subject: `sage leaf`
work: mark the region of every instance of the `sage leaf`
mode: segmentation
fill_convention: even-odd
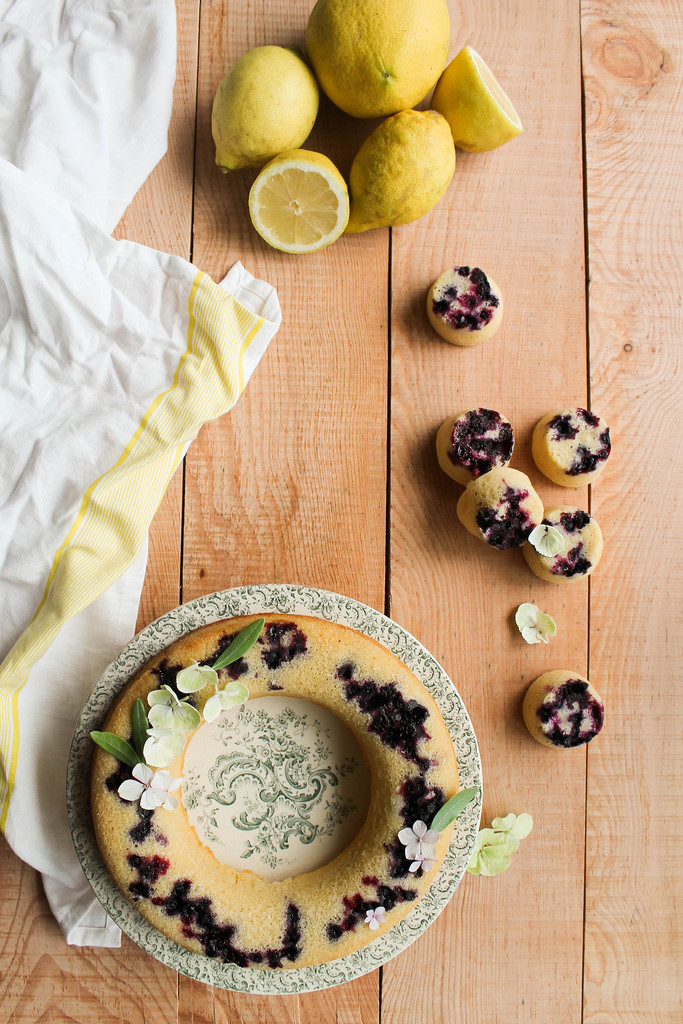
[[[128,743],[116,735],[108,732],[92,731],[90,735],[94,742],[111,755],[121,762],[132,768],[136,766],[142,759]]]
[[[149,726],[147,715],[142,699],[138,698],[135,702],[132,709],[131,714],[133,741],[133,745],[141,762],[143,759],[143,748],[147,738],[147,730]]]
[[[436,814],[429,828],[441,833],[452,822],[453,822],[462,811],[475,797],[479,791],[477,787],[473,787],[460,791],[447,801]]]
[[[248,625],[238,632],[229,645],[216,660],[212,666],[215,671],[236,661],[241,657],[256,643],[265,623],[265,619],[261,617]]]

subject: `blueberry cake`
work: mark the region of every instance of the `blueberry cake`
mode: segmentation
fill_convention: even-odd
[[[480,267],[456,266],[443,272],[432,285],[427,296],[427,313],[429,321],[434,329],[445,341],[460,346],[473,346],[490,337],[497,331],[502,321],[503,305],[499,288]]]
[[[588,680],[574,672],[566,670],[555,670],[544,673],[531,684],[526,693],[523,704],[524,720],[533,738],[545,746],[568,749],[582,745],[593,739],[602,729],[604,722],[604,706],[600,696]]]
[[[340,958],[379,937],[412,910],[434,880],[448,848],[452,824],[434,838],[425,863],[408,860],[416,851],[398,837],[418,821],[430,824],[439,808],[458,791],[457,763],[450,735],[433,699],[412,672],[382,645],[354,630],[312,617],[268,614],[257,642],[239,659],[218,671],[218,681],[185,697],[177,677],[183,668],[212,666],[240,630],[256,618],[248,616],[207,625],[187,634],[149,661],[124,687],[102,727],[132,744],[131,716],[138,697],[147,708],[150,692],[164,693],[171,704],[186,700],[202,715],[211,696],[239,684],[247,688],[248,700],[184,734],[183,747],[167,765],[168,777],[175,778],[173,799],[151,809],[123,798],[135,771],[97,746],[90,780],[94,832],[104,861],[117,886],[156,929],[189,950],[249,969],[298,968]],[[303,855],[355,808],[355,825],[326,861],[325,844],[321,860],[278,869],[297,841]],[[327,725],[320,727],[305,751],[301,737],[315,716],[333,719],[349,740],[331,756],[327,747]],[[362,780],[339,798],[343,781],[357,768]],[[221,848],[222,828],[229,839]]]
[[[458,518],[469,532],[496,548],[503,550],[520,547],[526,542],[530,534],[543,518],[543,504],[527,476],[518,470],[506,467],[501,469],[493,469],[468,484],[457,505]]]
[[[514,445],[513,429],[509,421],[497,411],[481,408],[461,412],[443,422],[437,434],[436,445],[438,462],[444,472],[459,483],[465,484],[496,468],[504,468],[510,461]]]
[[[603,537],[598,523],[590,514],[573,506],[559,506],[546,511],[541,525],[548,526],[558,533],[563,545],[555,554],[547,555],[540,553],[530,542],[524,545],[523,554],[531,570],[540,578],[549,582],[561,584],[584,578],[592,573],[599,563],[603,548]]]
[[[610,429],[600,416],[584,408],[557,410],[549,413],[537,423],[532,436],[532,453],[539,470],[555,483],[567,487],[578,487],[593,483],[603,470],[611,451]]]

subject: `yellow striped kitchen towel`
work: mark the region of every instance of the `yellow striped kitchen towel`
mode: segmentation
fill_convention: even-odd
[[[133,633],[145,565],[147,530],[168,483],[202,424],[232,408],[281,321],[275,290],[236,264],[220,285],[182,259],[110,237],[72,206],[50,199],[28,174],[0,159],[0,606],[4,612],[0,639],[0,826],[17,854],[42,872],[47,895],[69,941],[114,944],[117,935],[100,920],[72,848],[64,803],[65,768],[71,734],[82,705],[99,676]]]

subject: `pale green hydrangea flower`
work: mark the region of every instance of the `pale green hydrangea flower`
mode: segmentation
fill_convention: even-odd
[[[216,686],[218,679],[218,675],[216,670],[212,667],[199,665],[196,661],[194,663],[178,672],[175,680],[177,688],[183,693],[189,694],[194,693],[202,689],[209,684]]]
[[[494,876],[509,868],[512,855],[518,848],[521,840],[530,834],[533,822],[530,814],[524,813],[518,816],[511,813],[503,817],[494,818],[490,827],[479,830],[467,868],[468,872],[477,875]]]
[[[528,644],[547,643],[556,633],[557,629],[555,621],[547,613],[541,612],[535,604],[529,603],[523,603],[518,608],[515,615],[515,622],[523,638]]]

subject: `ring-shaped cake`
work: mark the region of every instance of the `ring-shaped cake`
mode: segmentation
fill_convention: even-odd
[[[132,777],[131,769],[98,747],[93,758],[91,802],[96,839],[106,866],[119,888],[154,927],[186,949],[248,968],[295,968],[337,959],[367,944],[401,920],[427,891],[446,852],[452,827],[443,830],[436,841],[433,860],[416,867],[398,833],[421,821],[427,824],[458,788],[456,759],[450,737],[433,699],[412,672],[382,645],[350,628],[307,616],[268,614],[260,638],[245,655],[219,672],[218,691],[237,680],[246,687],[255,709],[263,699],[290,699],[284,714],[297,729],[292,703],[301,708],[322,707],[352,733],[371,774],[366,815],[346,846],[325,864],[285,877],[267,877],[245,865],[241,870],[221,859],[190,819],[199,796],[228,778],[213,761],[214,777],[197,778],[186,778],[188,750],[202,746],[206,722],[187,733],[182,750],[167,767],[171,776],[184,779],[175,810],[160,806],[150,811],[119,796],[121,785]],[[179,671],[194,664],[211,666],[254,615],[209,624],[180,638],[142,667],[122,691],[105,720],[104,729],[130,742],[132,708],[138,698],[147,706],[149,694],[167,686],[177,699],[187,699],[174,685]],[[262,810],[278,809],[279,789],[261,784],[260,807],[243,808],[241,823],[254,824]],[[252,746],[253,763],[273,763],[275,746],[272,739]],[[228,743],[241,708],[223,712],[222,734]],[[188,700],[200,714],[214,689],[205,687]],[[290,779],[302,771],[300,751],[286,769]],[[229,787],[222,790],[223,810],[235,794]],[[308,834],[320,828],[307,819]],[[280,822],[278,835],[288,834]]]

